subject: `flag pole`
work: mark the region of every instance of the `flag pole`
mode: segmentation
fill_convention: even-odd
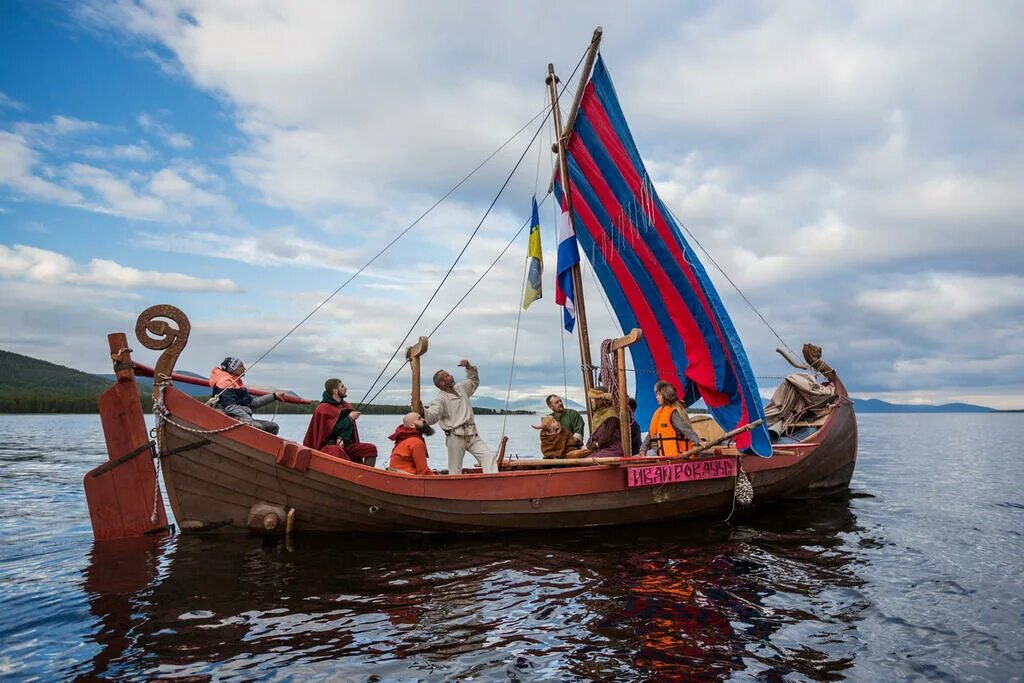
[[[588,425],[592,424],[592,415],[590,391],[593,387],[593,371],[584,299],[583,286],[579,263],[572,265],[572,274],[574,293],[574,303],[578,327],[578,335],[583,378],[584,394]],[[547,81],[552,107],[552,113],[557,142],[553,151],[557,153],[560,174],[569,221],[575,234],[575,228],[565,149],[566,137],[564,136],[557,89],[558,78],[555,74],[553,64],[549,63]],[[581,79],[571,111],[574,119],[585,85],[597,55],[603,29],[598,27],[595,31],[586,57]]]

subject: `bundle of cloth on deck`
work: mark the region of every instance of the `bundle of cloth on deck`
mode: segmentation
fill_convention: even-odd
[[[765,407],[765,415],[769,432],[773,440],[778,438],[796,423],[807,426],[819,426],[824,423],[831,409],[831,404],[835,397],[835,386],[829,382],[819,383],[814,376],[802,373],[792,373],[783,380],[774,393],[770,402]]]

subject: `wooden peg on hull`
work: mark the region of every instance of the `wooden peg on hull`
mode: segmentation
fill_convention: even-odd
[[[412,377],[411,402],[411,410],[418,413],[423,414],[423,408],[421,400],[421,388],[420,384],[421,364],[420,358],[428,351],[428,338],[425,336],[420,336],[418,342],[407,348],[406,357],[410,364]]]
[[[615,339],[611,341],[610,347],[616,354],[619,414],[620,424],[620,435],[623,455],[633,455],[631,445],[631,418],[628,403],[628,396],[626,380],[625,357],[625,349],[631,345],[641,340],[643,335],[641,329],[635,327],[626,336]]]

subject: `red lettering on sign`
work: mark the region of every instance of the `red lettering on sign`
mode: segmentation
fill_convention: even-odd
[[[628,487],[653,486],[663,484],[731,477],[735,476],[737,471],[737,464],[734,458],[717,458],[699,462],[689,463],[677,463],[658,465],[631,467],[626,470]]]

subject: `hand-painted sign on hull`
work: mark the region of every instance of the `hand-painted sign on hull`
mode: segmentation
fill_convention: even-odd
[[[657,485],[719,478],[732,477],[736,475],[736,461],[732,458],[718,458],[705,460],[639,467],[627,468],[627,486],[632,487],[653,486]]]

